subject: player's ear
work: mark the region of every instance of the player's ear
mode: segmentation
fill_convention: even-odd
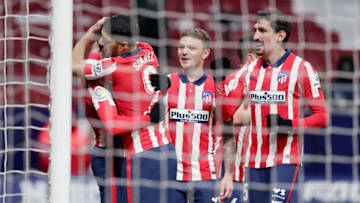
[[[207,48],[205,49],[204,49],[203,53],[203,57],[201,58],[205,59],[210,55],[211,51],[211,50]]]
[[[130,47],[128,42],[121,42],[119,43],[118,44],[118,50],[121,52],[127,52]]]
[[[283,42],[283,41],[286,37],[287,35],[285,31],[284,30],[280,30],[277,34],[278,36],[277,40],[279,41],[277,42]]]

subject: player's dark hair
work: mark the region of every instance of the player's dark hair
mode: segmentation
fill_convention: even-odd
[[[284,40],[282,41],[285,43],[287,42],[290,36],[292,28],[292,25],[290,17],[281,12],[277,10],[272,10],[268,9],[266,10],[261,10],[257,12],[256,16],[256,20],[257,22],[262,19],[264,19],[270,22],[271,27],[277,32],[281,31],[279,30],[283,30],[286,32],[286,36]]]
[[[250,53],[255,53],[256,55],[256,49],[254,48],[253,41],[254,43],[253,36],[255,35],[251,34],[247,34],[245,35],[239,39],[238,44],[237,54],[242,63],[246,62],[247,54]]]
[[[204,30],[200,28],[195,28],[187,30],[183,32],[182,32],[180,36],[181,38],[186,36],[196,38],[202,40],[205,48],[210,48],[210,43],[211,39],[208,33]]]
[[[103,26],[106,31],[107,31],[111,34],[112,38],[118,42],[122,41],[126,41],[130,43],[130,44],[134,44],[135,43],[135,39],[139,36],[139,27],[137,21],[132,17],[124,15],[115,15],[105,19],[104,26]]]

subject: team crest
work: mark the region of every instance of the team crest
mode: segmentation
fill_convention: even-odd
[[[212,102],[212,99],[213,93],[209,91],[203,91],[202,93],[202,97],[203,103],[208,104]]]
[[[280,72],[277,79],[280,84],[285,84],[287,82],[288,78],[288,72]]]

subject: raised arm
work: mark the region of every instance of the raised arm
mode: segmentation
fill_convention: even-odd
[[[95,42],[96,42],[99,37],[99,33],[101,30],[105,20],[105,16],[103,18],[99,20],[92,26],[89,29],[81,38],[75,45],[72,51],[72,59],[73,63],[72,68],[73,74],[80,76],[83,76],[84,74],[83,68],[85,67],[87,56],[86,56]]]

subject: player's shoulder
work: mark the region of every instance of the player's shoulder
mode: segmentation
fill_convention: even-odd
[[[206,77],[206,81],[213,83],[215,83],[214,77],[212,75],[208,74],[205,73],[204,76]]]
[[[179,74],[179,72],[173,72],[166,75],[172,79],[176,79],[180,77]]]
[[[292,53],[292,55],[294,58],[294,63],[298,63],[300,68],[300,72],[302,70],[310,69],[315,70],[314,66],[308,61],[305,59]]]
[[[143,50],[148,51],[153,51],[153,47],[149,44],[144,42],[137,42],[136,45]]]
[[[244,77],[244,76],[247,72],[249,70],[248,67],[248,62],[247,64],[241,65],[239,65],[239,69],[237,69],[237,70],[233,72],[225,78],[225,84],[227,84],[231,81],[235,79],[238,79]]]

